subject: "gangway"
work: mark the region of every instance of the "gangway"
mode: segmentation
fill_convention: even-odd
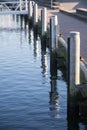
[[[28,12],[28,1],[26,0],[25,1],[21,0],[17,1],[19,0],[15,1],[17,0],[13,1],[3,2],[0,2],[0,14],[5,14],[3,15],[8,14],[27,14]]]

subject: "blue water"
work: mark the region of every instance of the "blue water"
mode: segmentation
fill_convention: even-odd
[[[29,31],[28,27],[24,28],[24,26],[21,30],[20,21],[20,17],[17,18],[12,16],[2,16],[4,15],[0,16],[0,130],[61,130],[67,130],[67,113],[66,115],[67,109],[67,86],[65,81],[63,80],[62,73],[59,69],[58,72],[58,80],[51,80],[50,77],[50,53],[48,48],[46,51],[46,53],[41,50],[41,42],[39,36],[36,40],[34,37],[33,30]]]

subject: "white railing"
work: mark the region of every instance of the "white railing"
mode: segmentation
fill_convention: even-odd
[[[14,1],[4,2],[0,2],[0,9],[1,7],[3,13],[3,8],[5,13],[5,10],[7,14],[7,10],[9,14],[11,10],[12,13],[12,11],[16,12],[14,11],[28,11],[28,1],[27,0],[23,1],[24,0],[20,0],[18,1]],[[0,12],[1,12],[1,11],[0,10]]]

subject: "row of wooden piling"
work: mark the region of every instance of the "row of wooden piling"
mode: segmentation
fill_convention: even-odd
[[[37,32],[39,31],[41,36],[42,42],[42,48],[45,48],[46,50],[46,42],[49,41],[48,45],[49,45],[50,51],[50,66],[51,78],[57,78],[57,70],[59,62],[58,58],[61,57],[63,58],[64,56],[68,65],[67,64],[68,76],[67,80],[68,86],[68,100],[69,114],[74,112],[75,115],[77,115],[79,100],[79,96],[77,99],[77,96],[80,89],[81,91],[81,85],[83,87],[85,86],[81,84],[80,81],[80,33],[75,31],[71,31],[68,38],[67,39],[67,45],[65,45],[65,53],[64,51],[63,57],[61,55],[62,55],[63,51],[62,49],[60,50],[60,42],[62,45],[63,41],[59,40],[61,39],[61,36],[59,31],[58,16],[56,15],[52,15],[50,18],[50,23],[48,27],[47,18],[47,10],[46,8],[42,8],[41,11],[41,16],[42,17],[38,18],[38,5],[36,3],[32,4],[32,1],[29,1],[28,10],[28,19],[30,24],[29,25],[31,28],[31,24],[33,26],[35,33],[39,33]],[[39,26],[41,26],[40,28],[41,30],[38,30]],[[47,38],[49,35],[49,40]],[[62,52],[60,53],[58,52]],[[78,89],[76,88],[78,87]],[[76,110],[76,114],[75,112]],[[78,113],[79,115],[79,112]]]
[[[69,59],[70,59],[69,62],[70,62],[69,64],[70,72],[69,70],[71,77],[70,75],[70,80],[71,84],[76,84],[76,85],[80,83],[80,33],[78,32],[70,32],[70,37],[68,39],[70,38],[70,40],[68,40],[68,43],[70,44],[67,44],[71,47],[68,48],[70,51],[68,56],[70,56]],[[59,48],[58,45],[59,30],[58,19],[57,15],[54,15],[50,17],[50,26],[49,28],[50,32],[49,36],[50,34],[50,41],[49,46],[51,51],[58,51]],[[34,7],[32,7],[32,1],[29,1],[28,12],[29,12],[29,20],[33,19],[32,21],[34,26],[39,26],[38,23],[38,6],[35,2]],[[41,24],[40,22],[41,26],[41,37],[44,37],[45,34],[47,34],[47,25],[48,27],[47,18],[47,10],[48,9],[45,8],[41,9]]]

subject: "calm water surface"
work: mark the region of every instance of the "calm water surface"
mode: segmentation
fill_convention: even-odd
[[[20,24],[20,20],[19,16],[18,18],[11,16],[5,16],[1,15],[0,18],[0,130],[61,130],[67,130],[67,117],[66,113],[67,109],[67,95],[66,90],[67,92],[67,86],[63,79],[61,71],[58,70],[58,80],[50,80],[50,69],[49,65],[50,61],[50,56],[49,51],[47,48],[46,53],[42,51],[41,50],[41,45],[40,38],[36,39],[34,38],[33,31],[28,29],[21,28]]]

